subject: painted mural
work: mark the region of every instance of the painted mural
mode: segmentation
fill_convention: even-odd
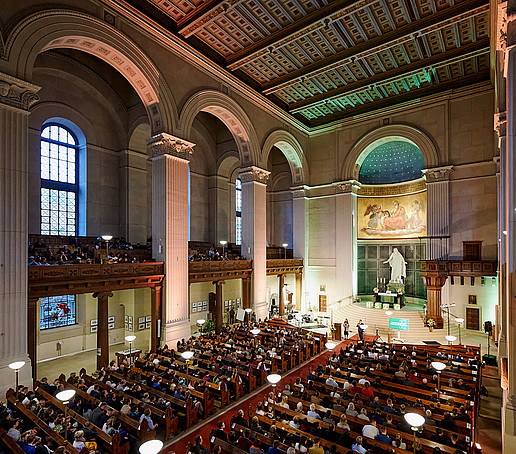
[[[427,207],[426,191],[414,194],[394,196],[395,197],[358,197],[358,239],[381,239],[414,238],[426,236],[427,215],[426,217]]]

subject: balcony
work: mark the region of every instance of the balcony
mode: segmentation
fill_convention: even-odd
[[[497,275],[497,261],[479,260],[460,260],[438,261],[427,260],[420,262],[420,270],[422,275],[458,276],[470,277],[495,276]]]

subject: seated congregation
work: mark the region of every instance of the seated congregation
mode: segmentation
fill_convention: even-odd
[[[405,346],[359,342],[350,344],[329,356],[327,364],[321,364],[313,371],[311,367],[307,376],[285,381],[280,392],[272,392],[261,401],[246,410],[240,409],[227,429],[222,421],[211,433],[209,440],[211,452],[230,454],[287,454],[306,453],[313,454],[360,453],[398,453],[411,451],[417,454],[462,454],[472,452],[474,425],[476,415],[480,370],[479,349],[454,346],[450,347]],[[405,417],[409,412],[421,415],[423,424],[419,427],[412,427]],[[189,448],[193,454],[204,454],[202,440],[196,439]],[[442,372],[435,369],[435,361],[447,366]]]
[[[23,385],[7,392],[7,406],[1,407],[0,418],[1,437],[0,452],[47,454],[51,452],[63,452],[74,454],[91,452],[121,454],[137,453],[139,445],[148,440],[158,438],[165,441],[196,424],[220,409],[239,399],[247,393],[267,383],[267,375],[273,372],[284,373],[324,350],[326,336],[314,336],[310,332],[289,326],[283,322],[270,321],[258,324],[252,323],[226,328],[219,334],[208,333],[178,342],[175,351],[166,345],[131,364],[124,361],[117,364],[113,360],[108,367],[89,375],[84,368],[78,374],[72,373],[68,379],[63,375],[50,382],[46,377],[36,382],[33,391]],[[65,403],[59,399],[59,393],[66,390],[74,391],[74,397]],[[190,352],[192,357],[187,361],[181,353]]]

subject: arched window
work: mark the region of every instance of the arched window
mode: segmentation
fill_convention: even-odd
[[[235,241],[237,245],[241,245],[242,225],[242,185],[240,179],[236,179],[235,186],[235,197],[236,219],[236,241]]]
[[[69,129],[54,123],[48,123],[42,128],[40,146],[41,170],[41,235],[59,235],[68,236],[77,234],[77,215],[79,184],[78,186],[79,165],[78,152],[79,146],[77,138]]]

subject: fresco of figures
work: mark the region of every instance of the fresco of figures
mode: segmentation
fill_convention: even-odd
[[[426,236],[426,226],[427,222],[426,211],[426,190],[415,194],[384,197],[358,197],[358,239],[367,239],[414,238]]]

